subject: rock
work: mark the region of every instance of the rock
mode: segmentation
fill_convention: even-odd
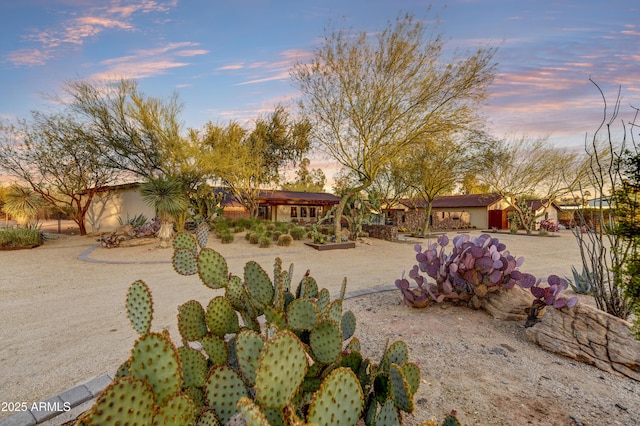
[[[517,286],[507,290],[502,290],[494,292],[489,292],[482,300],[482,307],[496,319],[515,321],[525,320],[527,316],[525,309],[531,306],[533,299],[533,295],[529,291]]]
[[[153,237],[148,237],[144,238],[134,238],[126,240],[124,240],[119,243],[119,247],[131,247],[151,244],[157,242],[158,240],[157,238]]]
[[[133,226],[130,224],[125,224],[125,225],[118,227],[114,233],[117,235],[122,235],[126,234],[132,230],[133,230]]]
[[[636,340],[631,332],[631,323],[599,310],[592,306],[579,303],[572,308],[548,309],[541,322],[527,329],[526,333],[530,340],[548,350],[594,366],[604,371],[618,373],[633,379],[640,381],[640,341]]]

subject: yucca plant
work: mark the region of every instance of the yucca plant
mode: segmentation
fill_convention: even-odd
[[[39,208],[43,206],[43,201],[42,197],[30,188],[18,185],[12,185],[7,190],[5,196],[5,203],[3,207],[4,211],[16,220],[19,226],[25,226],[33,221],[37,220],[37,215]]]
[[[151,178],[142,184],[140,188],[142,197],[147,204],[155,209],[161,225],[158,234],[161,248],[167,248],[171,246],[171,240],[173,236],[173,225],[175,218],[186,210],[188,205],[188,200],[181,184],[177,179],[170,177]]]

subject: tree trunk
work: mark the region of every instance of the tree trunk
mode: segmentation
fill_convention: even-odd
[[[341,242],[341,222],[345,206],[348,201],[354,194],[353,192],[348,192],[344,195],[343,195],[337,207],[335,212],[334,225],[335,230],[334,234],[337,242]]]
[[[167,248],[171,247],[171,241],[173,237],[173,223],[165,218],[161,218],[161,224],[160,228],[158,232],[158,236],[160,240],[160,248]]]
[[[422,231],[422,235],[424,236],[428,235],[428,234],[430,230],[430,224],[432,208],[432,201],[427,200],[427,203],[425,208],[425,212],[426,216],[424,225]]]

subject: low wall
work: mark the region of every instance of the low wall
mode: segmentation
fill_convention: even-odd
[[[363,232],[367,232],[370,238],[375,238],[390,241],[396,241],[397,239],[398,230],[397,226],[389,225],[373,225],[366,224],[362,225]]]

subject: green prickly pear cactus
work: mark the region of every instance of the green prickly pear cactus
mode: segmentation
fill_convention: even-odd
[[[319,390],[315,394],[310,406],[309,413],[307,421],[312,424],[325,425],[355,425],[358,421],[363,408],[363,393],[358,380],[354,373],[350,369],[344,368],[336,368],[329,375],[322,383]]]
[[[129,319],[134,329],[141,335],[149,332],[153,315],[153,304],[151,294],[147,284],[139,280],[130,285],[127,295],[126,306]]]
[[[127,312],[133,326],[140,336],[134,345],[129,360],[120,366],[115,380],[101,395],[92,409],[80,419],[79,424],[109,424],[119,421],[140,424],[187,424],[219,426],[233,420],[249,425],[354,425],[364,418],[366,425],[400,424],[403,412],[413,411],[413,398],[420,384],[420,371],[417,365],[409,362],[408,346],[402,342],[396,342],[387,347],[381,361],[373,362],[363,356],[360,342],[355,335],[356,319],[352,311],[343,312],[343,302],[346,292],[346,278],[337,299],[332,300],[328,290],[321,289],[307,270],[295,291],[291,290],[293,265],[284,270],[280,259],[275,260],[272,278],[258,263],[251,261],[245,265],[242,277],[230,274],[225,258],[214,250],[206,247],[209,229],[199,225],[195,236],[184,232],[174,238],[173,268],[181,275],[197,275],[206,287],[224,290],[224,294],[212,298],[206,306],[195,300],[189,300],[178,307],[177,324],[183,346],[175,347],[167,332],[157,333],[150,331],[153,308],[151,294],[147,285],[140,281],[132,283],[127,295]]]

